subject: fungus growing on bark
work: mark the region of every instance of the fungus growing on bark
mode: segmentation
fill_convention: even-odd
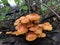
[[[51,24],[49,22],[45,22],[41,24],[40,22],[39,24],[41,16],[39,14],[33,13],[31,14],[29,14],[25,16],[22,16],[14,22],[14,25],[16,30],[13,32],[6,32],[6,34],[10,34],[18,36],[23,34],[26,35],[26,40],[29,41],[33,41],[37,38],[40,37],[38,38],[42,37],[46,37],[46,34],[42,31],[44,30],[51,31],[53,29]]]

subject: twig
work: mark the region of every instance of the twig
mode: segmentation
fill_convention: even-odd
[[[42,4],[49,9],[60,19],[60,17],[54,10],[50,8],[45,4]]]
[[[29,0],[25,0],[29,8],[29,13],[31,13],[30,9],[30,5],[31,5]]]

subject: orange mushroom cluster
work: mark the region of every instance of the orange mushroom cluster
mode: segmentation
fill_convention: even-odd
[[[22,16],[14,22],[14,24],[16,31],[12,32],[6,32],[6,34],[10,34],[18,36],[20,35],[24,35],[22,34],[26,35],[26,40],[29,41],[33,41],[37,38],[40,37],[38,38],[42,37],[46,37],[46,34],[42,31],[44,30],[51,31],[52,29],[52,25],[48,22],[42,23],[44,24],[39,24],[40,21],[39,21],[41,17],[39,14],[33,13],[31,14],[29,14],[25,16]]]

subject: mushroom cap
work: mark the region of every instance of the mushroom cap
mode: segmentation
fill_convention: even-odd
[[[51,24],[49,22],[44,22],[43,24],[47,25]]]
[[[18,25],[16,28],[16,29],[19,34],[23,34],[27,32],[28,32],[27,26],[23,24],[22,25]]]
[[[29,27],[33,27],[35,25],[32,23],[28,23],[27,25],[28,29]]]
[[[39,27],[35,25],[31,27],[28,29],[31,31],[36,31],[38,28]]]
[[[19,23],[20,25],[20,19],[18,19],[14,22],[14,26],[18,25]]]
[[[29,22],[28,18],[25,17],[25,16],[21,16],[23,17],[20,17],[21,23],[28,23]]]
[[[40,21],[38,20],[34,20],[35,25],[36,24],[40,23]]]
[[[37,37],[37,35],[33,32],[28,32],[26,35],[26,40],[29,41],[34,41]]]
[[[42,38],[46,37],[46,34],[44,33],[42,33],[38,35],[38,37],[42,37]]]
[[[34,33],[37,34],[41,34],[42,32],[42,28],[37,29]]]
[[[43,28],[44,24],[38,24],[38,27]]]
[[[28,19],[33,21],[34,20],[39,20],[40,18],[40,16],[38,14],[34,13],[33,14],[29,14],[25,16],[28,18]]]
[[[42,29],[50,31],[52,30],[52,25],[46,25],[42,27],[44,28]]]
[[[45,30],[51,31],[52,30],[52,26],[49,22],[45,22],[43,28]]]

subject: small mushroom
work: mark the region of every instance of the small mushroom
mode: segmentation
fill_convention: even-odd
[[[47,25],[51,24],[49,22],[44,22],[43,24]]]
[[[29,41],[34,41],[37,37],[37,35],[33,32],[28,32],[26,35],[26,40]]]
[[[0,32],[1,35],[3,33],[1,32]]]
[[[40,16],[38,14],[34,13],[33,14],[29,14],[25,16],[28,18],[28,19],[33,21],[34,20],[39,20],[40,18]]]
[[[51,31],[52,29],[52,25],[48,22],[46,23],[44,23],[43,29],[46,30]]]
[[[46,34],[44,33],[42,33],[38,35],[38,37],[42,37],[42,38],[46,37]]]
[[[8,32],[5,33],[7,34],[12,34],[14,32],[10,31]]]

